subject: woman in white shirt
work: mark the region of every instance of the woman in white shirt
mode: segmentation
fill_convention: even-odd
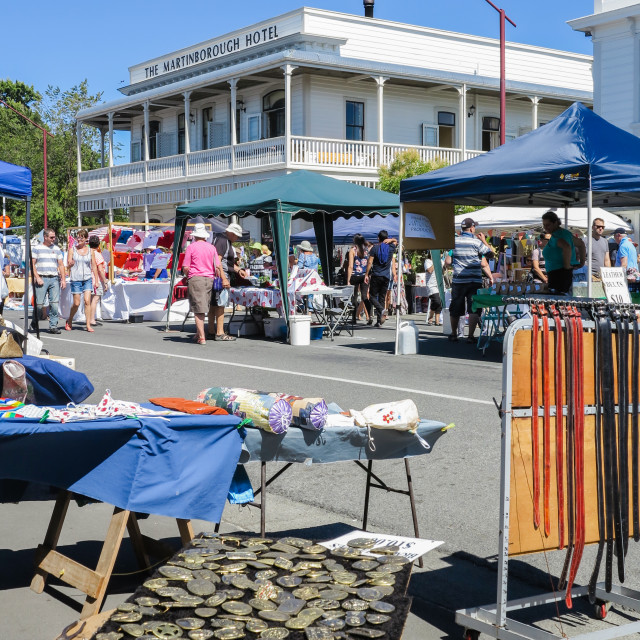
[[[426,286],[430,302],[429,309],[429,317],[428,315],[427,325],[432,326],[442,326],[441,318],[442,304],[438,287],[436,275],[434,269],[433,261],[427,257],[424,264],[426,275]]]

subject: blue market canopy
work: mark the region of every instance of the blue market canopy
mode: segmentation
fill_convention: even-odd
[[[401,202],[452,202],[457,204],[485,206],[490,205],[554,207],[587,207],[587,193],[592,190],[593,206],[606,207],[634,206],[640,203],[640,139],[608,122],[580,103],[574,103],[571,107],[547,124],[492,151],[464,162],[401,181],[400,198]]]
[[[28,168],[8,163],[0,160],[0,196],[18,199],[25,199],[32,195],[32,181],[31,172]]]
[[[342,218],[334,221],[333,228],[333,240],[334,244],[351,244],[353,237],[356,233],[361,233],[368,242],[377,242],[377,237],[378,233],[381,229],[385,229],[389,232],[389,237],[398,238],[399,232],[399,217],[395,216],[382,217],[377,215],[359,219],[355,218],[346,219]],[[315,243],[316,239],[315,230],[312,228],[291,236],[291,243],[297,244],[305,240]]]

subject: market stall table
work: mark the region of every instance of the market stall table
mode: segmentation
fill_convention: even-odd
[[[139,561],[144,560],[145,554],[134,511],[177,518],[183,541],[192,536],[188,520],[195,518],[216,522],[220,520],[233,475],[240,457],[242,440],[237,427],[240,419],[227,415],[198,416],[179,414],[163,417],[153,416],[121,417],[60,423],[41,423],[35,418],[7,419],[0,421],[0,478],[37,482],[58,487],[65,490],[57,500],[44,543],[38,549],[36,574],[31,587],[38,592],[42,591],[47,574],[52,574],[88,594],[82,614],[85,618],[99,610],[125,529],[129,528]],[[116,506],[96,570],[91,570],[57,552],[56,547],[69,503],[70,491]]]
[[[11,295],[24,295],[25,289],[24,278],[8,277],[6,280],[10,296]]]
[[[371,446],[367,428],[357,426],[331,427],[319,431],[290,427],[286,433],[278,435],[258,429],[248,429],[244,444],[249,454],[248,463],[261,462],[261,486],[253,494],[261,494],[260,502],[249,503],[261,510],[261,536],[266,534],[266,487],[295,463],[307,463],[323,464],[347,461],[352,461],[367,473],[363,522],[363,530],[367,526],[370,490],[376,488],[401,494],[409,497],[415,535],[420,538],[408,457],[428,454],[437,441],[446,431],[446,425],[436,421],[422,420],[416,433],[429,444],[428,449],[423,446],[416,435],[409,432],[390,429],[371,429],[374,450]],[[389,486],[373,472],[373,462],[403,458],[408,487],[406,491]],[[284,462],[285,466],[278,470],[271,478],[267,479],[267,463]]]

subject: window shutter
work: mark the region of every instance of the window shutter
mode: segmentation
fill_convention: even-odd
[[[141,157],[141,141],[131,141],[131,149],[130,153],[131,157],[131,162],[140,162],[142,158]]]
[[[165,157],[177,154],[177,138],[174,132],[170,133],[156,133],[157,155],[158,158]]]
[[[209,138],[211,142],[211,148],[215,148],[229,145],[228,144],[228,127],[226,123],[209,122]]]
[[[438,128],[437,126],[425,123],[422,123],[422,146],[429,146],[438,147]]]

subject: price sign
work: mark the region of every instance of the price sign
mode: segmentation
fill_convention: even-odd
[[[631,303],[629,291],[624,268],[620,267],[603,267],[600,269],[602,281],[606,296],[608,301],[617,304]]]
[[[6,215],[0,215],[0,225],[1,225],[3,230],[4,229],[9,228],[11,225],[11,219]]]

